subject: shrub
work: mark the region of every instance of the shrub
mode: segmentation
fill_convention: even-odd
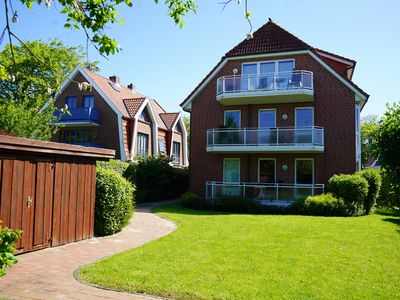
[[[378,196],[381,185],[381,178],[380,171],[375,169],[366,169],[355,173],[357,174],[364,178],[368,183],[368,193],[364,200],[364,210],[365,214],[369,214],[372,208],[376,203],[376,200]]]
[[[205,209],[209,208],[206,201],[196,194],[192,192],[187,192],[180,197],[180,198],[182,205],[188,208],[197,209]]]
[[[119,160],[111,160],[107,161],[97,161],[97,167],[101,167],[101,168],[114,171],[121,175],[123,175],[127,168],[128,168],[129,164],[130,163]]]
[[[22,232],[19,230],[13,230],[6,227],[0,226],[0,278],[6,274],[5,268],[17,263],[17,260],[13,254],[15,251],[15,243],[21,236]]]
[[[291,207],[293,212],[300,214],[316,216],[343,216],[347,215],[347,210],[344,201],[340,199],[335,198],[331,193],[314,196],[309,196],[305,199],[300,200],[295,202]]]
[[[114,171],[101,168],[97,168],[96,177],[96,190],[95,213],[95,233],[99,235],[109,235],[120,231],[128,222],[132,214],[133,210],[134,199],[133,195],[134,191],[134,187],[125,179],[120,175]]]
[[[400,206],[400,192],[396,190],[396,189],[393,185],[385,169],[381,169],[380,171],[382,182],[380,190],[378,195],[377,202],[377,206],[383,208],[390,208],[394,206]]]
[[[343,199],[347,210],[349,214],[353,215],[362,214],[363,210],[364,201],[367,196],[368,192],[368,182],[363,178],[359,175],[349,175],[342,174],[338,175],[335,175],[330,178],[328,184],[329,191],[334,195],[334,197]]]
[[[131,163],[124,173],[123,176],[135,184],[137,189],[136,196],[137,202],[145,202],[154,201],[177,198],[183,193],[187,191],[188,183],[188,173],[187,169],[181,169],[175,168],[170,165],[171,159],[165,155],[161,155],[156,157],[152,157],[140,158],[138,162]]]
[[[230,212],[247,213],[256,212],[257,210],[257,204],[254,200],[254,199],[235,196],[222,196],[216,203],[216,208],[223,211]]]

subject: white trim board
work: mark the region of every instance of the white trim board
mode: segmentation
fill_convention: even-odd
[[[208,77],[196,90],[181,106],[185,111],[190,111],[191,107],[191,103],[193,100],[200,92],[218,73],[226,64],[229,61],[233,60],[237,60],[257,58],[263,58],[277,56],[290,56],[295,55],[308,54],[318,62],[341,82],[355,93],[355,102],[362,102],[362,109],[365,104],[368,98],[346,80],[320,58],[316,54],[309,50],[300,50],[302,51],[281,52],[277,53],[273,53],[253,55],[232,57],[228,57],[223,60],[219,65]]]

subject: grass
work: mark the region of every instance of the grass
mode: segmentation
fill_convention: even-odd
[[[158,214],[173,221],[178,225],[178,229],[170,235],[136,249],[124,252],[82,268],[80,272],[81,279],[106,287],[131,292],[138,292],[180,299],[375,299],[400,299],[400,244],[399,217],[377,215],[344,218],[326,217],[227,214],[193,211],[177,205],[169,205],[155,209]]]

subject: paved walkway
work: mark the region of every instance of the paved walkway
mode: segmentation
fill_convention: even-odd
[[[97,261],[101,258],[115,254],[128,249],[134,248],[166,235],[177,227],[171,222],[154,215],[149,211],[158,203],[150,203],[145,205],[139,205],[134,216],[128,225],[121,232],[111,236],[99,238],[94,238],[57,247],[24,254],[18,256],[19,263],[12,268],[8,270],[8,274],[0,279],[0,296],[12,299],[155,299],[149,296],[123,293],[96,288],[79,283],[73,276],[74,270],[83,265]]]

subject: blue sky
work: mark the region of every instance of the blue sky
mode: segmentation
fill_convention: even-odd
[[[231,3],[223,12],[218,0],[198,0],[198,10],[196,15],[192,14],[186,17],[186,25],[180,30],[167,15],[167,8],[162,4],[154,5],[152,0],[136,0],[133,8],[122,9],[119,14],[126,22],[121,26],[113,26],[109,32],[116,38],[124,50],[120,53],[110,57],[108,61],[98,55],[93,47],[89,49],[89,60],[100,60],[101,75],[106,76],[114,74],[120,76],[123,84],[133,83],[139,92],[156,99],[169,111],[180,110],[179,104],[219,60],[221,56],[244,38],[249,29],[248,25],[244,18],[244,4]],[[333,1],[295,0],[289,1],[249,0],[249,8],[252,13],[252,22],[255,30],[266,22],[270,16],[278,24],[312,46],[357,60],[353,81],[371,95],[362,115],[383,114],[386,108],[385,104],[400,101],[399,93],[397,89],[400,82],[399,70],[400,37],[398,31],[400,27],[400,1],[339,0]],[[56,5],[48,10],[44,5],[36,6],[30,11],[14,2],[14,9],[18,10],[19,23],[12,29],[25,40],[58,38],[68,45],[86,45],[84,32],[62,28],[66,17],[59,13],[60,7]]]

